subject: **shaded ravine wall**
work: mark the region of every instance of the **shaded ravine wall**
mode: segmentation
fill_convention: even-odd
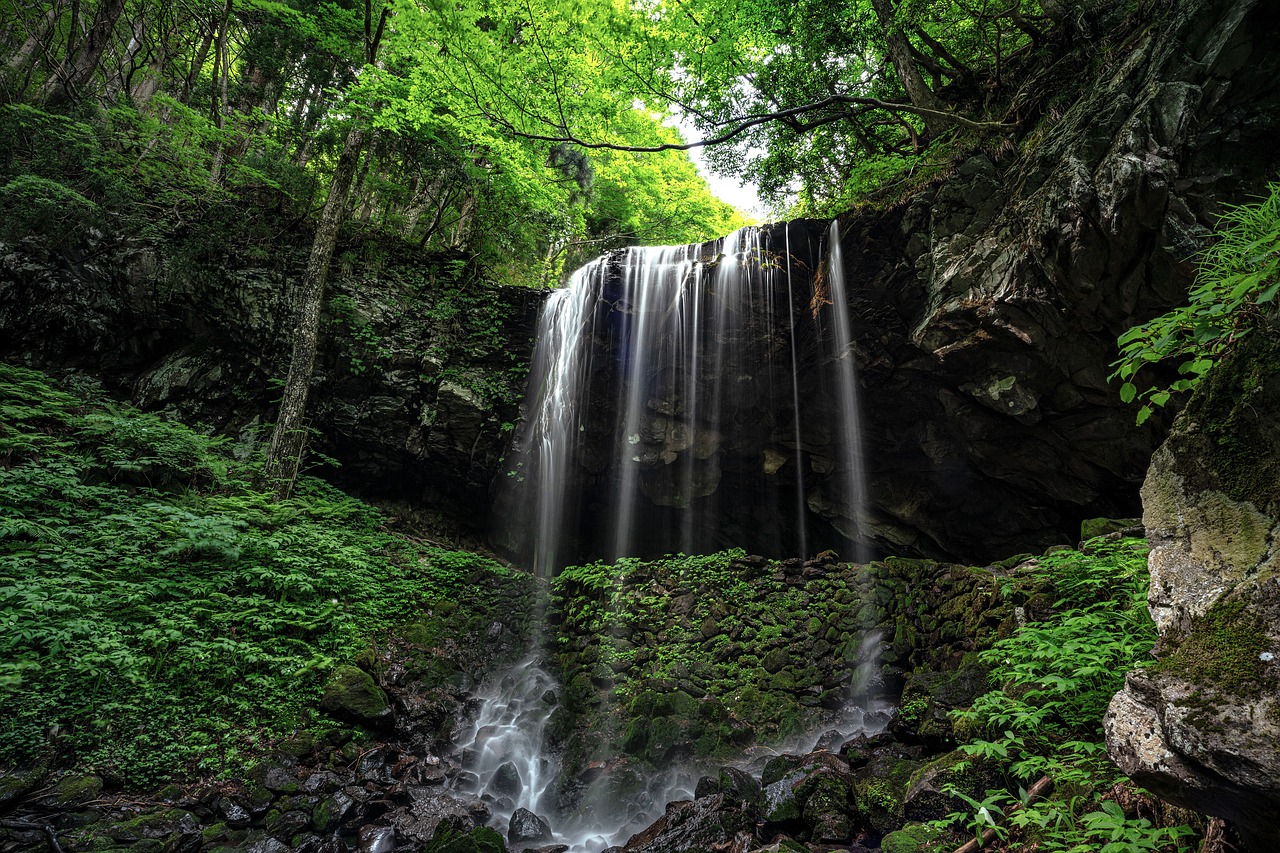
[[[1081,39],[1038,64],[1011,116],[1021,130],[959,160],[949,174],[894,205],[842,218],[843,249],[861,373],[873,541],[885,552],[985,561],[1074,539],[1082,517],[1137,514],[1137,487],[1166,423],[1140,430],[1105,379],[1117,333],[1181,300],[1191,279],[1191,262],[1224,202],[1244,200],[1275,172],[1279,12],[1264,3],[1183,0],[1136,12],[1147,20],[1095,20],[1091,29],[1112,39]],[[313,399],[318,449],[342,463],[334,478],[367,494],[405,500],[473,533],[487,528],[504,445],[512,434],[540,293],[499,288],[488,303],[469,303],[461,317],[489,310],[497,337],[478,346],[445,346],[461,315],[441,309],[442,268],[408,255],[366,264],[357,250],[336,272],[331,292],[347,299],[333,320]],[[0,250],[0,358],[97,374],[122,395],[246,439],[271,414],[269,378],[282,375],[288,320],[279,307],[301,268],[303,251],[284,247],[270,264],[229,253],[196,276],[173,268],[164,246],[95,236],[76,246],[51,252],[39,239]],[[800,402],[815,433],[830,417],[830,399],[818,388]]]

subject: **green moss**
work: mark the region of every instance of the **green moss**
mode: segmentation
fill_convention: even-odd
[[[881,840],[880,849],[882,853],[923,853],[930,848],[931,843],[940,839],[943,831],[923,824],[909,824],[902,828],[888,834]]]
[[[1154,669],[1172,674],[1192,682],[1244,696],[1257,695],[1266,687],[1265,671],[1260,655],[1268,650],[1269,641],[1258,617],[1247,609],[1243,601],[1233,600],[1216,603],[1208,612],[1192,620],[1190,631],[1173,652],[1155,665]]]

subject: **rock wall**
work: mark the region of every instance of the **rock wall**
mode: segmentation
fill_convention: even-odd
[[[1256,191],[1274,174],[1280,56],[1274,49],[1280,16],[1273,4],[1214,0],[1144,4],[1127,19],[1120,3],[1092,31],[1114,34],[1045,63],[1024,88],[1054,93],[1042,104],[1015,102],[1014,117],[1026,120],[1025,109],[1042,111],[1014,152],[979,153],[959,165],[951,176],[887,213],[845,219],[844,255],[859,324],[871,493],[876,505],[876,537],[892,553],[950,553],[981,561],[1062,540],[1085,516],[1137,514],[1136,493],[1161,427],[1138,431],[1106,380],[1117,334],[1181,301],[1192,272],[1191,261],[1222,202]]]
[[[364,496],[403,499],[432,509],[481,532],[489,505],[489,485],[517,407],[541,294],[523,288],[487,286],[470,281],[463,258],[397,254],[395,247],[341,246],[329,282],[322,343],[309,405],[314,449],[341,466],[320,468],[328,477]],[[145,409],[162,410],[236,438],[246,452],[268,437],[265,429],[274,417],[275,382],[286,374],[292,318],[288,299],[306,263],[306,246],[285,244],[272,260],[240,255],[233,246],[209,255],[197,266],[174,259],[172,246],[93,233],[77,246],[50,251],[37,239],[0,248],[0,358],[46,369],[86,371]]]
[[[566,752],[562,805],[580,809],[635,799],[629,786],[642,784],[658,770],[772,753],[774,747],[808,750],[825,730],[865,723],[872,732],[886,725],[892,703],[912,710],[899,715],[894,734],[917,747],[916,760],[955,748],[948,710],[965,706],[988,688],[985,669],[972,654],[1011,634],[1021,620],[1046,614],[1054,597],[1021,557],[983,568],[895,558],[863,566],[837,562],[831,554],[779,562],[735,552],[568,570],[554,581],[548,617],[555,630],[563,700],[548,729],[548,742]],[[849,709],[866,709],[866,717],[850,722]]]
[[[1125,687],[1112,701],[1106,721],[1109,754],[1125,773],[1169,801],[1230,821],[1253,853],[1273,850],[1280,835],[1280,455],[1280,374],[1280,331],[1273,328],[1255,331],[1235,356],[1214,369],[1178,419],[1168,440],[1156,453],[1143,488],[1144,520],[1152,546],[1149,607],[1160,631],[1156,665],[1129,673]]]

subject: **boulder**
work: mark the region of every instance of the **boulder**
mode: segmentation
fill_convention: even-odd
[[[336,668],[325,687],[320,705],[340,717],[363,725],[380,728],[390,727],[394,721],[393,713],[387,696],[368,673],[354,666],[344,665]]]
[[[1280,834],[1280,458],[1280,379],[1274,367],[1280,359],[1280,340],[1266,329],[1255,332],[1233,356],[1213,369],[1179,417],[1170,436],[1155,455],[1143,489],[1144,521],[1151,544],[1149,606],[1159,630],[1156,665],[1129,673],[1124,688],[1112,700],[1105,722],[1108,751],[1113,761],[1136,782],[1171,802],[1231,821],[1252,853],[1270,851]]]
[[[630,838],[622,848],[627,853],[685,853],[692,850],[726,849],[742,836],[749,840],[755,827],[757,814],[754,809],[746,808],[721,793],[691,801],[685,800],[669,803],[663,815],[646,829]]]
[[[513,850],[517,851],[553,840],[553,835],[550,825],[545,819],[525,808],[519,808],[512,814],[508,824],[507,839]]]

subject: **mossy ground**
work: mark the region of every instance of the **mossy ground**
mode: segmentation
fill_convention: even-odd
[[[234,459],[225,441],[115,403],[75,376],[59,382],[21,367],[0,365],[0,593],[0,764],[25,765],[50,761],[94,771],[113,784],[149,784],[182,775],[235,774],[278,741],[311,723],[325,677],[340,662],[371,664],[374,649],[396,641],[397,626],[422,639],[476,634],[513,608],[526,613],[533,581],[478,555],[435,548],[402,535],[373,508],[313,479],[303,479],[294,498],[277,503],[255,488],[255,465]]]

